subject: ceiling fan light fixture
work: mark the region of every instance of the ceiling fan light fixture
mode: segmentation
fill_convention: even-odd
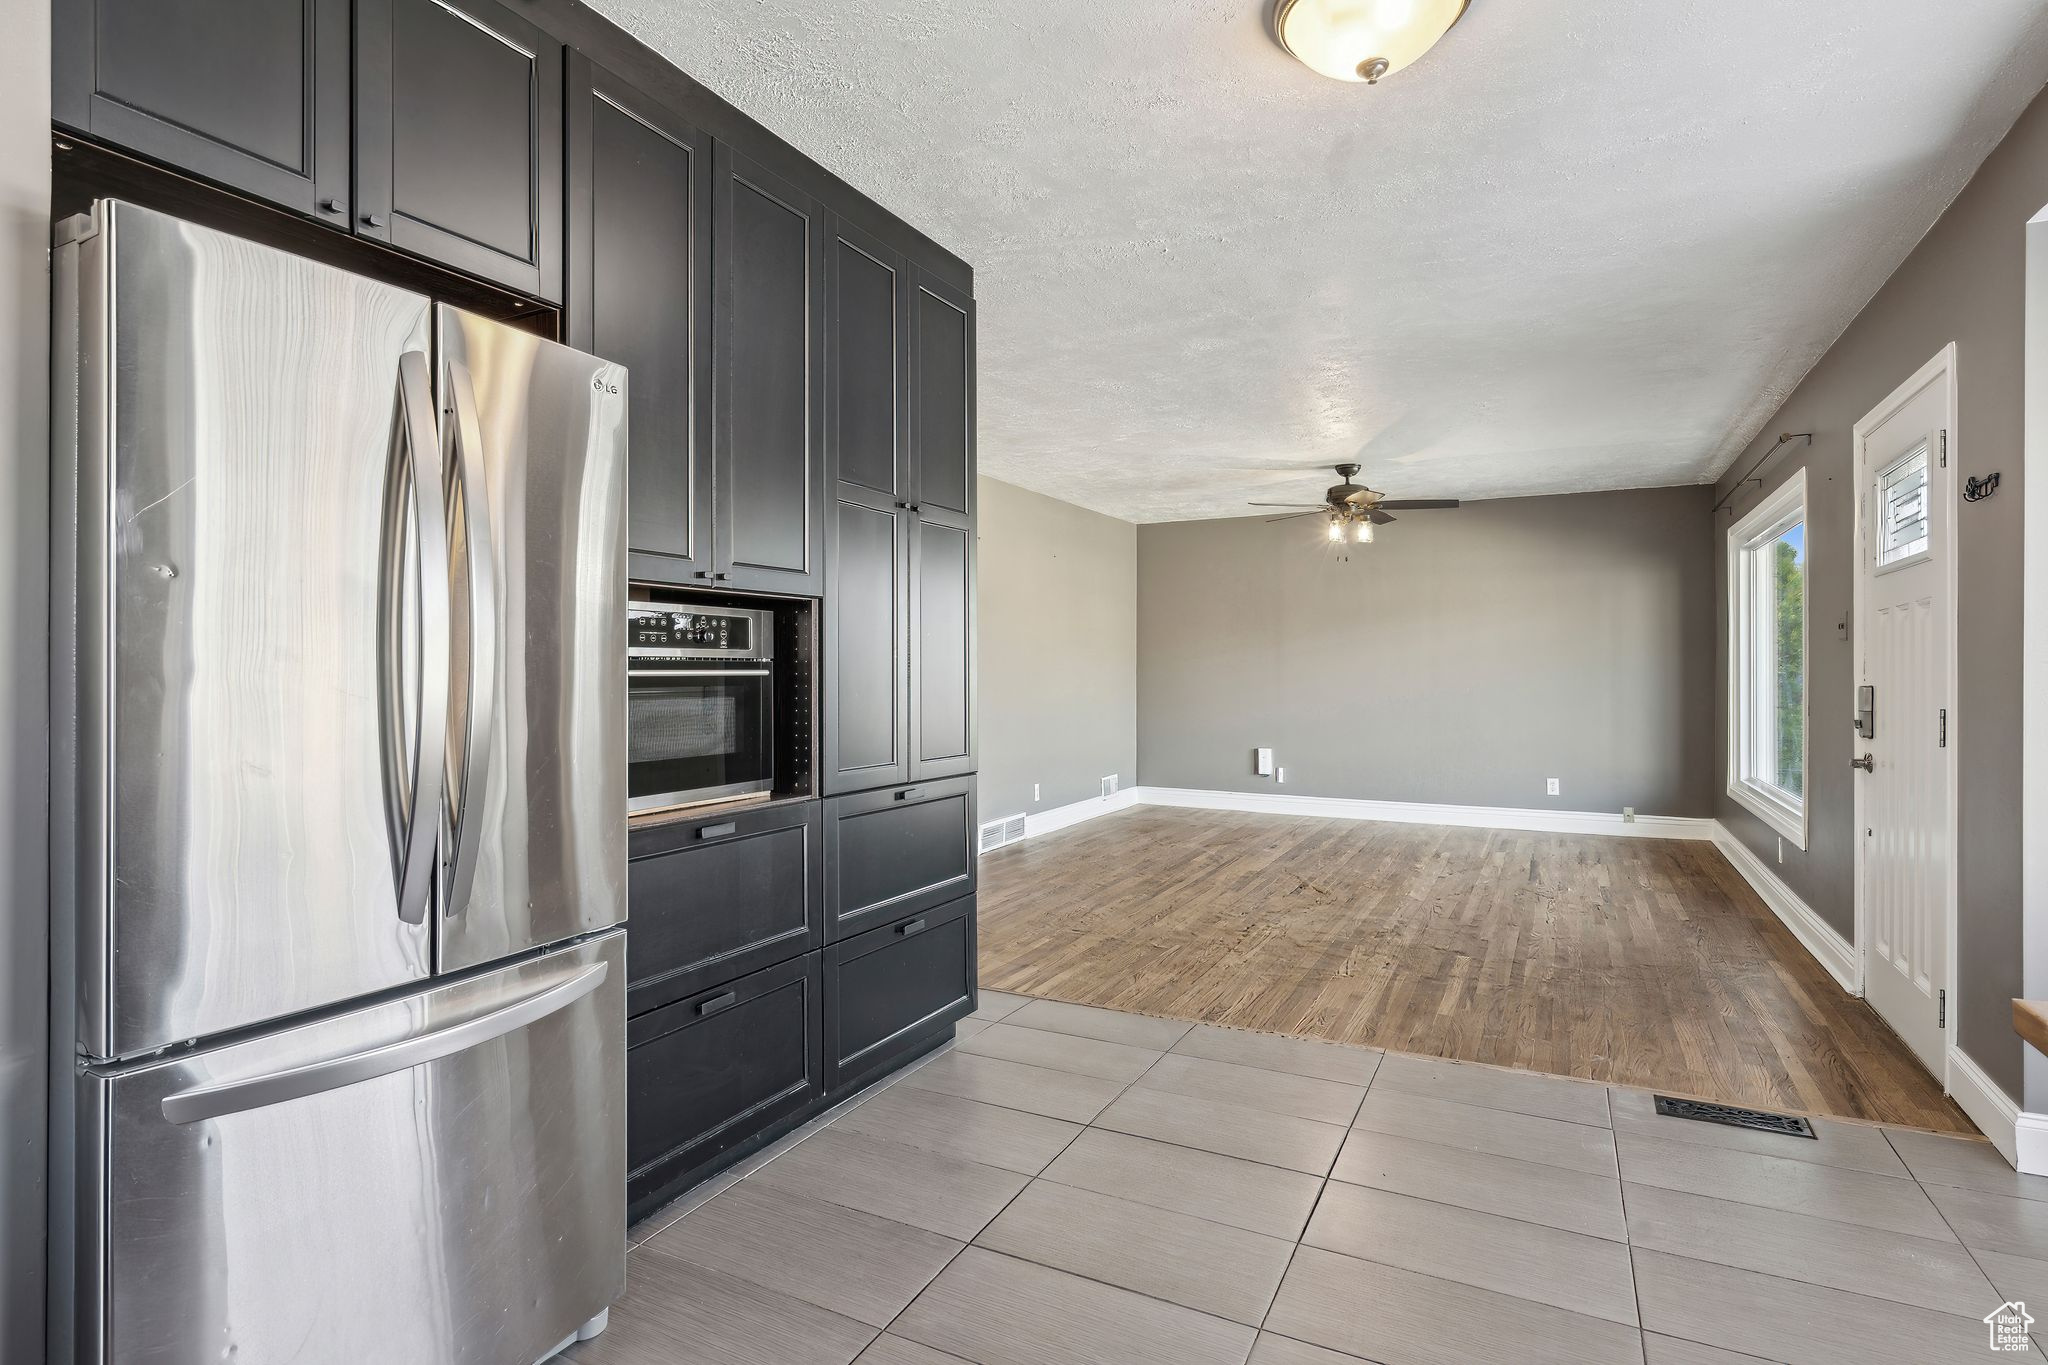
[[[1340,518],[1332,516],[1329,524],[1328,539],[1334,543],[1340,543],[1345,539],[1344,530],[1344,521]]]
[[[1317,73],[1348,82],[1374,84],[1423,57],[1463,15],[1470,0],[1276,0],[1273,17],[1274,36],[1284,49]]]
[[[1369,519],[1361,519],[1356,524],[1355,541],[1359,544],[1369,544],[1373,542],[1375,537],[1374,523]]]

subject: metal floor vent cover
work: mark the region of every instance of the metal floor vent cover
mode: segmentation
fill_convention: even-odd
[[[1654,1100],[1656,1114],[1817,1140],[1818,1136],[1808,1119],[1764,1111],[1657,1095]]]

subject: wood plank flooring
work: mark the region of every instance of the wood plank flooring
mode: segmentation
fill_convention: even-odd
[[[1726,1102],[1959,1132],[1976,1130],[1866,1003],[1845,995],[1710,844],[1140,807],[991,854],[981,861],[980,954],[983,987],[1042,998],[1674,1091]]]

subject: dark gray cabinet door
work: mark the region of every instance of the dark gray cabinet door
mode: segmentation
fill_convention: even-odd
[[[970,776],[885,790],[861,792],[825,801],[823,824],[827,874],[825,890],[825,941],[835,942],[893,918],[937,906],[975,890],[977,882],[975,784]]]
[[[910,282],[904,261],[885,245],[843,222],[836,222],[827,251],[827,453],[834,496],[888,510],[906,508],[910,498],[908,395]]]
[[[910,683],[912,753],[910,775],[913,781],[974,772],[975,698],[974,546],[972,529],[917,511],[912,545]]]
[[[52,14],[53,114],[56,123],[345,229],[350,221],[350,0],[57,0]]]
[[[711,368],[712,146],[708,137],[578,55],[571,53],[569,110],[571,237],[567,313],[570,344],[628,366],[630,468],[628,502],[628,542],[632,577],[682,583],[707,578],[712,570]]]
[[[564,46],[540,28],[492,0],[356,0],[355,232],[550,302],[562,296]]]
[[[807,196],[721,144],[716,148],[715,203],[713,435],[716,527],[714,576],[733,587],[811,595],[820,591],[825,493],[823,442],[823,235],[820,211]]]
[[[833,944],[823,951],[824,1045],[828,1092],[845,1094],[897,1066],[951,1034],[953,1023],[976,1008],[976,903],[971,895],[951,904],[900,918],[862,935]]]
[[[922,519],[965,528],[973,522],[975,489],[975,367],[972,299],[923,272],[919,272],[911,316],[911,433],[912,499]]]
[[[823,789],[827,794],[898,785],[909,779],[911,753],[908,664],[911,515],[905,510],[875,508],[860,502],[834,499],[828,541],[828,594],[825,600],[825,716]]]

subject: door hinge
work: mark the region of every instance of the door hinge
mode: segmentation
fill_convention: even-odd
[[[1946,748],[1948,735],[1947,712],[1943,707],[1938,713],[1938,748]]]
[[[1940,433],[1940,450],[1939,467],[1946,468],[1948,464],[1948,433],[1944,428]]]
[[[1946,992],[1945,988],[1938,991],[1938,1013],[1937,1026],[1945,1029],[1946,1021]]]

